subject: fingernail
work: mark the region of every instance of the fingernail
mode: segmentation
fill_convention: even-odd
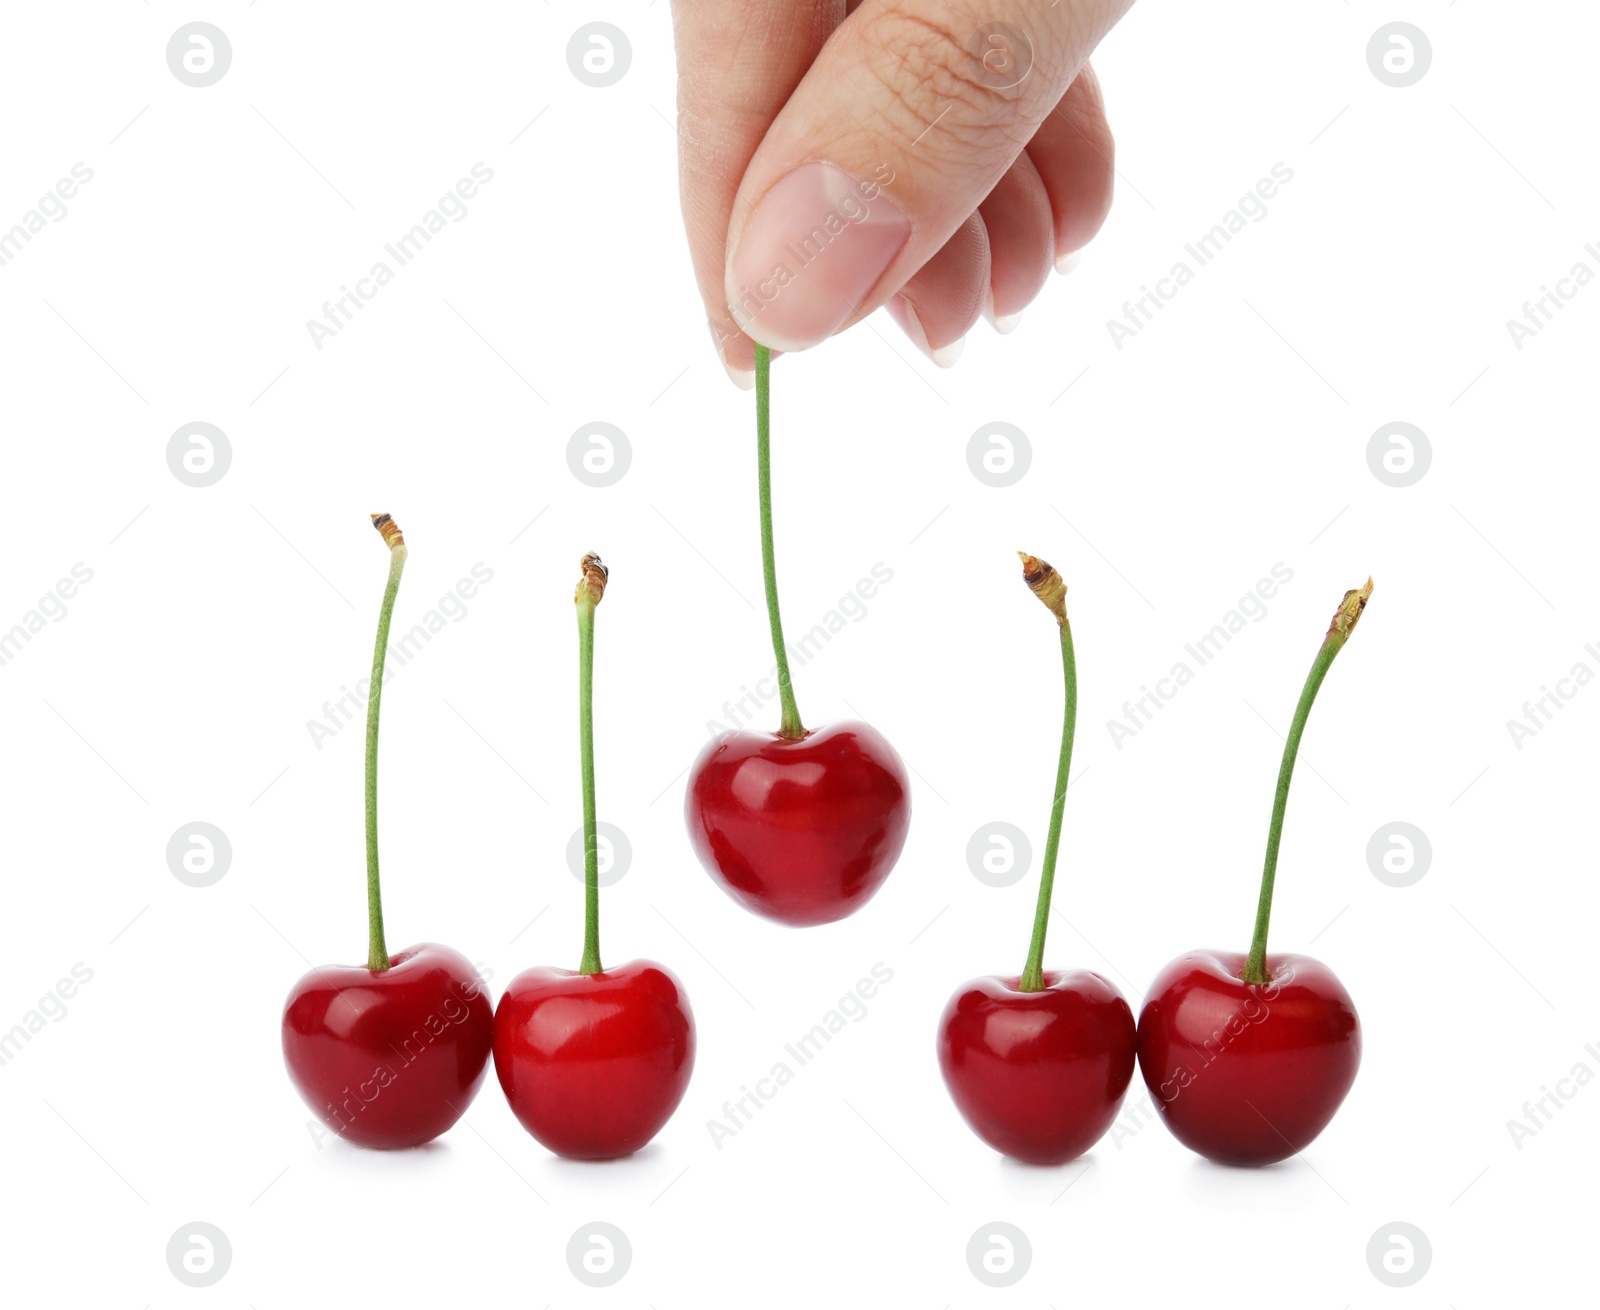
[[[751,390],[754,386],[754,370],[737,369],[730,364],[725,353],[723,343],[723,334],[719,332],[715,324],[708,320],[707,325],[718,357],[731,381],[742,390]]]
[[[1081,249],[1061,255],[1056,259],[1055,266],[1058,274],[1065,275],[1070,273],[1081,263],[1082,253]]]
[[[1022,309],[1014,314],[995,314],[995,292],[991,285],[984,299],[984,317],[992,328],[1003,336],[1013,330],[1022,320]]]
[[[992,286],[986,292],[982,315],[999,334],[1009,334],[1019,323],[1023,314],[1020,310],[1010,315],[1000,316],[996,314]]]
[[[904,296],[897,295],[889,303],[888,307],[901,328],[922,353],[939,367],[945,369],[952,368],[962,354],[965,338],[963,337],[936,349],[931,346],[925,330],[913,306]]]
[[[911,221],[887,198],[878,182],[860,182],[833,165],[813,162],[794,169],[768,190],[741,233],[728,261],[725,287],[733,319],[746,334],[770,348],[791,351],[805,349],[830,337],[851,315],[881,277],[910,235]]]

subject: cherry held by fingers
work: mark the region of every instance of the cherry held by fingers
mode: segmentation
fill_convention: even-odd
[[[1131,1008],[1114,985],[1098,974],[1086,970],[1044,971],[1042,963],[1065,801],[1076,715],[1076,669],[1070,628],[1065,611],[1066,588],[1057,570],[1037,558],[1023,555],[1024,580],[1058,619],[1066,695],[1062,739],[1033,935],[1022,975],[979,977],[962,986],[949,1000],[939,1022],[937,1050],[941,1071],[956,1106],[974,1133],[994,1149],[1023,1162],[1045,1165],[1064,1163],[1089,1149],[1110,1127],[1126,1094],[1135,1063],[1136,1032]]]
[[[1353,1084],[1361,1057],[1361,1029],[1351,997],[1330,969],[1308,956],[1267,953],[1266,945],[1278,853],[1293,768],[1311,707],[1330,666],[1354,629],[1373,587],[1370,582],[1345,594],[1306,681],[1285,744],[1274,802],[1251,952],[1193,951],[1168,964],[1153,982],[1139,1020],[1138,1047],[1140,1070],[1164,1122],[1183,1145],[1220,1164],[1264,1165],[1285,1159],[1307,1147],[1329,1124]]]
[[[910,822],[909,778],[900,757],[881,735],[863,722],[844,722],[808,731],[801,722],[791,679],[778,602],[772,526],[769,445],[770,351],[756,346],[758,480],[765,593],[783,717],[778,732],[732,731],[708,743],[690,769],[684,813],[692,844],[703,866],[733,899],[754,912],[792,926],[810,926],[843,919],[864,905],[887,879],[903,848]]]
[[[481,977],[466,958],[448,947],[426,942],[389,956],[384,939],[377,842],[377,755],[380,706],[388,633],[407,549],[398,527],[387,514],[372,516],[391,553],[391,566],[380,614],[370,687],[366,742],[366,829],[368,880],[369,956],[367,965],[315,967],[292,988],[282,1018],[283,1054],[294,1087],[331,1132],[366,1147],[399,1148],[424,1144],[450,1128],[466,1110],[483,1082],[492,1043],[492,1009]]]
[[[691,839],[702,864],[718,876],[726,891],[747,908],[788,925],[809,926],[844,918],[869,900],[887,877],[905,841],[909,822],[908,783],[900,758],[880,734],[864,723],[844,721],[792,738],[777,733],[738,731],[710,741],[692,767],[686,807]]]
[[[687,1088],[693,1066],[696,1041],[694,1022],[683,986],[670,969],[642,959],[606,971],[600,961],[598,922],[598,838],[594,777],[592,691],[594,617],[609,575],[596,554],[582,560],[583,575],[575,596],[580,638],[580,738],[585,841],[585,942],[578,971],[536,966],[519,974],[507,988],[494,1015],[493,1052],[497,1076],[511,1108],[527,1131],[553,1152],[572,1159],[601,1160],[627,1156],[649,1143],[675,1111]]]

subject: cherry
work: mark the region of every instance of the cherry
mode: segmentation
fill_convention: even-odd
[[[1370,578],[1364,587],[1346,592],[1304,685],[1285,744],[1278,777],[1251,952],[1193,951],[1169,963],[1153,982],[1139,1020],[1138,1047],[1140,1070],[1164,1123],[1185,1146],[1221,1164],[1265,1166],[1302,1151],[1328,1125],[1352,1086],[1360,1060],[1361,1032],[1352,999],[1329,968],[1306,955],[1267,955],[1266,944],[1280,840],[1295,760],[1312,704],[1333,661],[1351,635],[1373,589]]]
[[[606,971],[600,961],[598,922],[598,843],[594,773],[592,696],[594,613],[604,593],[609,571],[592,552],[582,559],[583,575],[575,595],[580,641],[580,738],[585,841],[585,943],[578,971],[539,966],[522,971],[508,986],[493,1017],[493,1054],[497,1076],[511,1108],[528,1132],[554,1153],[573,1159],[602,1160],[630,1155],[652,1140],[682,1101],[693,1068],[696,1040],[694,1021],[683,986],[670,969],[643,959]]]
[[[718,876],[725,890],[748,909],[789,925],[806,926],[834,921],[853,913],[881,887],[904,844],[909,824],[908,782],[903,764],[885,738],[863,722],[841,722],[793,738],[761,732],[731,732],[707,744],[692,768],[685,809],[692,841],[703,865]]]
[[[425,1144],[451,1127],[477,1094],[487,1070],[494,1010],[470,961],[449,947],[426,942],[394,954],[387,969],[374,971],[365,966],[328,966],[312,970],[295,985],[285,1006],[282,1035],[284,1055],[294,1086],[332,1131],[359,1145],[387,1149]]]
[[[389,514],[371,516],[390,550],[390,570],[380,612],[370,685],[366,741],[365,805],[368,888],[369,954],[367,965],[314,967],[291,989],[282,1018],[282,1047],[290,1078],[304,1100],[330,1130],[357,1145],[396,1149],[424,1144],[450,1128],[467,1109],[484,1079],[492,1041],[492,1012],[483,980],[466,957],[447,947],[426,942],[389,956],[384,939],[377,836],[377,768],[380,701],[392,613],[407,554],[404,537]]]
[[[833,922],[854,913],[876,893],[898,860],[910,825],[909,777],[899,756],[881,735],[864,723],[845,722],[814,730],[804,728],[797,708],[782,628],[775,572],[770,469],[770,350],[755,346],[759,503],[765,593],[782,713],[778,732],[732,731],[706,744],[690,769],[684,812],[692,844],[703,866],[731,897],[748,909],[793,927]]]
[[[629,1155],[649,1143],[672,1115],[685,1094],[694,1063],[695,1027],[682,984],[669,969],[649,961],[636,959],[618,968],[586,974],[552,967],[533,967],[519,974],[503,997],[495,1016],[494,1062],[505,1095],[523,1126],[552,1152],[571,1159],[602,1160]]]
[[[960,987],[947,1004],[939,1022],[937,1050],[941,1071],[957,1108],[976,1135],[997,1151],[1030,1164],[1060,1164],[1081,1154],[1101,1138],[1116,1116],[1134,1072],[1136,1033],[1132,1010],[1115,986],[1099,974],[1083,970],[1046,972],[1042,965],[1075,728],[1077,690],[1074,648],[1065,606],[1066,586],[1057,570],[1035,557],[1021,554],[1025,582],[1058,619],[1065,686],[1065,708],[1057,777],[1030,950],[1022,975],[978,977]]]
[[[1044,971],[1039,988],[1024,991],[1018,975],[979,977],[963,985],[950,999],[940,1019],[938,1051],[941,1070],[953,1100],[975,1134],[997,1151],[1030,1164],[1061,1164],[1083,1154],[1103,1136],[1117,1115],[1132,1077],[1135,1059],[1135,1024],[1129,1003],[1105,977],[1088,970]]]
[[[1360,1028],[1351,997],[1329,968],[1306,955],[1267,955],[1268,982],[1248,985],[1241,980],[1247,958],[1243,953],[1201,950],[1172,961],[1156,978],[1139,1022],[1139,1059],[1145,1080],[1168,1128],[1186,1147],[1219,1163],[1257,1166],[1285,1159],[1311,1142],[1330,1122],[1354,1082],[1361,1054]]]

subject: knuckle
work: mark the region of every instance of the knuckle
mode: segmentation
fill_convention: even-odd
[[[892,9],[878,12],[867,24],[863,36],[868,70],[889,95],[887,114],[914,138],[936,123],[956,134],[977,129],[990,133],[997,122],[1005,121],[1019,94],[1021,82],[996,74],[972,48],[974,35],[934,18]]]

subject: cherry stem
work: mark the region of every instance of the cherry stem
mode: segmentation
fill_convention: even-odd
[[[1025,967],[1018,984],[1018,991],[1031,992],[1044,990],[1043,960],[1075,730],[1077,686],[1074,646],[1065,607],[1066,587],[1058,571],[1042,560],[1020,552],[1025,583],[1056,617],[1059,627],[1064,685],[1064,707],[1062,733],[1054,796],[1041,874],[1040,886],[1031,943]]]
[[[591,552],[580,561],[584,572],[574,595],[579,634],[579,709],[585,869],[585,931],[583,953],[579,971],[583,976],[602,973],[599,944],[598,834],[597,827],[593,732],[593,666],[595,610],[604,594],[608,571],[598,555]]]
[[[373,525],[382,535],[390,551],[390,568],[380,611],[370,680],[365,752],[365,825],[368,891],[369,944],[368,969],[374,972],[386,971],[391,966],[385,941],[380,884],[377,816],[377,782],[380,709],[387,649],[393,609],[408,552],[401,530],[388,514],[372,514]]]
[[[1269,980],[1266,960],[1267,940],[1281,835],[1293,772],[1300,743],[1315,698],[1334,660],[1351,635],[1371,593],[1373,584],[1370,577],[1364,587],[1347,591],[1332,621],[1303,687],[1284,746],[1269,829],[1261,887],[1252,945],[1241,979],[1248,984],[1265,985]]]
[[[780,613],[776,578],[772,515],[770,459],[770,349],[757,343],[755,354],[760,519],[765,595],[776,662],[782,710],[780,736],[797,740],[807,735],[798,711],[792,684]]]

